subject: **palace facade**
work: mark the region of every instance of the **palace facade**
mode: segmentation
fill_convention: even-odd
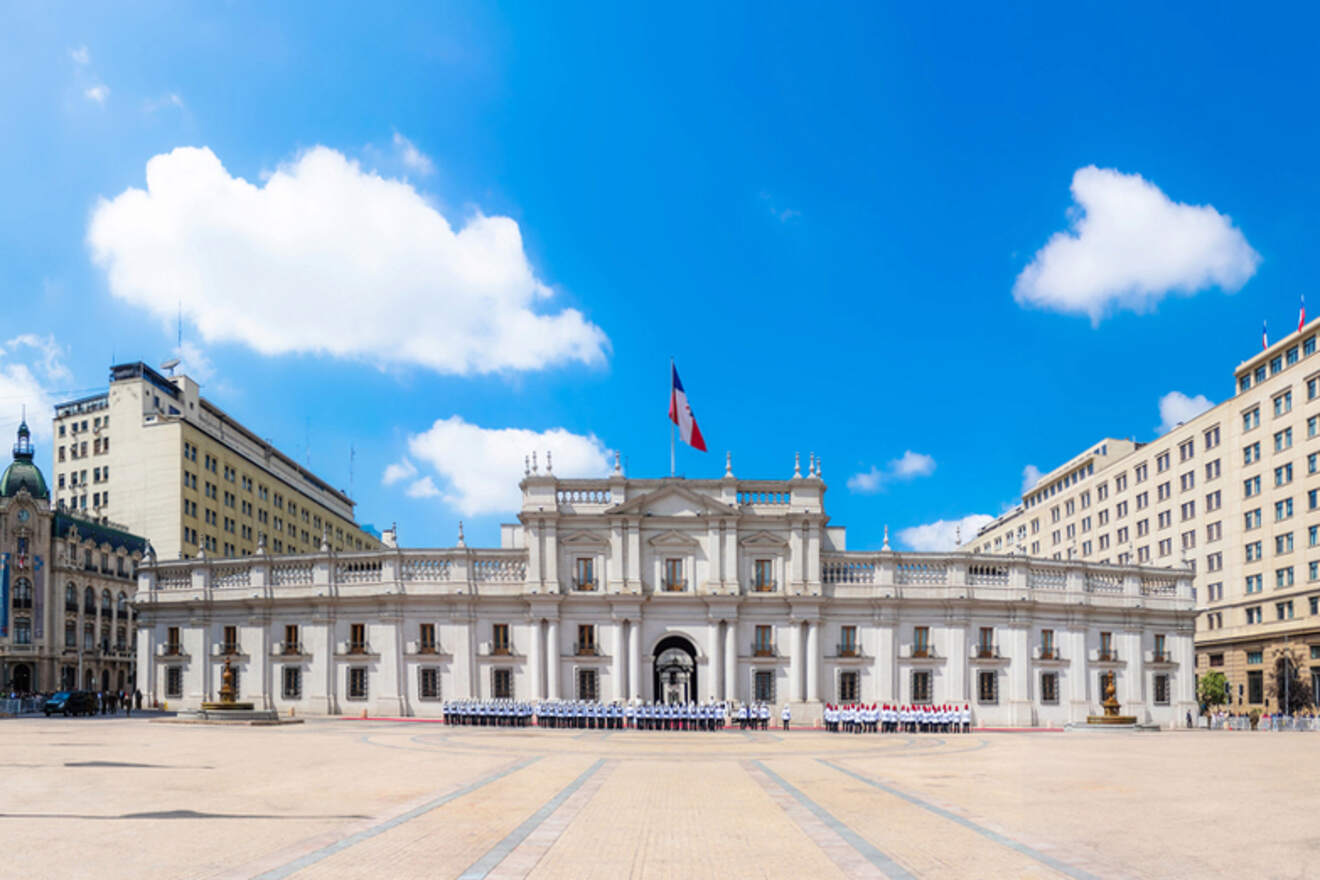
[[[503,526],[500,548],[457,547],[401,550],[388,532],[384,549],[360,552],[281,556],[150,561],[139,572],[138,658],[142,691],[170,707],[189,708],[216,697],[225,662],[236,670],[240,699],[286,713],[439,717],[445,699],[730,700],[793,704],[795,719],[816,720],[825,702],[970,703],[978,725],[1060,725],[1099,712],[1103,679],[1113,672],[1124,712],[1156,724],[1181,724],[1194,699],[1193,606],[1190,570],[955,553],[848,551],[845,529],[830,524],[824,505],[826,485],[814,466],[785,480],[739,480],[730,469],[718,480],[626,479],[617,465],[609,479],[560,479],[531,465],[523,477],[519,522]]]

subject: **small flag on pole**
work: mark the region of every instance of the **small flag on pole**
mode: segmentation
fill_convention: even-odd
[[[1298,329],[1299,333],[1303,328],[1306,322],[1306,317],[1304,295],[1302,295],[1301,298],[1299,316]]]
[[[1262,332],[1262,348],[1263,350],[1268,348],[1268,344],[1267,323],[1263,321]]]
[[[680,438],[683,442],[700,451],[706,451],[706,445],[687,400],[685,392],[675,367],[671,362],[672,383],[669,414],[670,420],[678,426]]]

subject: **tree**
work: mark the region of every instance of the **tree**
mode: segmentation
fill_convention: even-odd
[[[1313,703],[1311,689],[1301,678],[1301,659],[1295,648],[1289,647],[1280,651],[1276,659],[1272,677],[1267,688],[1267,696],[1274,699],[1280,711],[1292,715],[1312,707]]]
[[[1198,684],[1198,700],[1202,706],[1216,706],[1225,704],[1229,701],[1228,684],[1223,672],[1211,671],[1201,677]]]

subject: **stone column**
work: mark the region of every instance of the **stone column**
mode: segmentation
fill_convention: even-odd
[[[633,619],[628,621],[628,661],[629,699],[638,700],[642,699],[641,670],[642,666],[641,659],[640,637],[641,635],[640,620]]]
[[[728,620],[726,624],[724,649],[725,649],[724,673],[725,679],[725,689],[724,700],[729,701],[736,700],[738,696],[737,687],[738,671],[737,648],[736,642],[737,634],[737,625],[735,620]]]
[[[802,662],[803,654],[803,626],[800,620],[792,619],[790,623],[791,627],[789,634],[788,646],[790,654],[789,659],[789,699],[794,702],[801,702],[803,698],[803,666]]]
[[[533,614],[529,624],[529,637],[527,669],[530,682],[530,689],[531,699],[538,700],[543,696],[542,682],[543,652],[541,638],[541,618]]]
[[[1032,674],[1031,651],[1029,643],[1030,630],[1026,624],[1019,624],[1008,629],[1006,633],[1010,641],[1009,649],[1005,652],[1011,659],[1008,669],[1010,697],[1012,710],[1011,723],[1017,726],[1032,726],[1035,722],[1034,701],[1032,694],[1030,678]]]
[[[808,622],[806,660],[807,673],[806,694],[806,700],[813,702],[819,701],[819,661],[820,657],[819,636],[820,620],[813,620]]]
[[[708,623],[708,652],[710,660],[707,686],[705,690],[705,698],[713,700],[719,699],[723,683],[722,663],[723,655],[723,646],[720,640],[720,621],[711,619]]]
[[[548,621],[547,630],[547,664],[546,669],[547,699],[556,700],[560,698],[559,689],[560,646],[559,635],[559,622],[557,618],[553,618]]]
[[[615,619],[613,629],[613,679],[611,691],[615,700],[626,700],[626,665],[627,645],[625,631],[626,621],[621,619]]]
[[[894,645],[894,629],[888,625],[881,625],[876,628],[876,643],[873,672],[876,683],[875,701],[884,702],[894,702],[896,698],[894,685],[896,662],[896,655]]]
[[[1085,625],[1081,624],[1077,629],[1068,631],[1061,647],[1068,665],[1067,672],[1070,698],[1069,721],[1082,724],[1090,713],[1091,701],[1089,696],[1091,672],[1087,660],[1086,635]],[[1096,701],[1098,707],[1099,697]]]

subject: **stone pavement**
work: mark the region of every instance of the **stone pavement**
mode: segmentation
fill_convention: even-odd
[[[172,725],[135,718],[1,720],[6,784],[0,788],[0,837],[7,876],[178,878],[656,878],[1151,877],[1228,875],[1313,876],[1319,874],[1307,768],[1320,741],[1313,735],[1189,731],[1105,734],[835,735],[823,733],[660,733],[471,729],[424,723],[326,720],[279,728]]]

